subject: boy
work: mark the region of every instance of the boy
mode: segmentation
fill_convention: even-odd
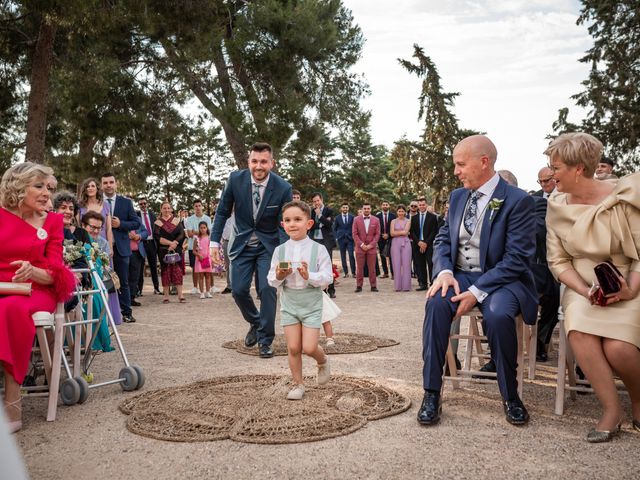
[[[272,257],[271,268],[267,278],[269,284],[274,287],[283,286],[280,299],[281,307],[281,325],[283,326],[288,349],[288,359],[294,385],[286,398],[290,400],[301,400],[304,394],[302,371],[302,352],[315,359],[318,367],[317,384],[326,384],[330,377],[329,358],[318,344],[322,316],[323,290],[332,280],[332,270],[331,261],[326,250],[307,236],[307,232],[313,223],[309,206],[301,201],[293,201],[283,205],[282,224],[289,237],[288,241],[276,248]]]

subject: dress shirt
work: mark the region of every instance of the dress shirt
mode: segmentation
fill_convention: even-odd
[[[309,285],[313,287],[325,288],[333,282],[332,264],[326,249],[308,237],[298,241],[290,239],[286,242],[275,249],[272,257],[270,270],[267,277],[268,284],[276,288],[283,284],[292,289],[304,289]],[[300,274],[297,269],[302,261],[310,262],[311,252],[314,245],[316,245],[317,251],[317,261],[315,271],[309,271],[309,279],[305,280]],[[280,261],[280,248],[285,248],[285,261],[291,262],[292,273],[283,280],[276,279],[276,269]]]
[[[115,209],[116,197],[117,196],[109,197],[105,195],[104,195],[104,199],[110,207],[110,213],[112,217]]]
[[[259,209],[259,205],[256,206],[254,200],[253,202],[253,197],[254,185],[260,185],[261,188],[258,189],[260,197],[260,205],[263,199],[270,175],[268,175],[264,180],[260,182],[256,181],[252,176],[251,179],[251,191],[250,189],[251,194],[250,199],[253,206],[254,220],[256,217]]]
[[[370,222],[370,216],[365,216],[367,217],[363,217],[364,219],[364,221],[365,231],[367,235],[368,233]]]

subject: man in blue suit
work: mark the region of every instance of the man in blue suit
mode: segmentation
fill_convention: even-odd
[[[341,206],[341,213],[335,217],[334,223],[335,237],[340,251],[342,267],[345,279],[349,274],[349,269],[347,263],[347,252],[349,257],[349,263],[352,276],[355,277],[356,267],[354,252],[354,243],[352,233],[352,231],[354,216],[349,213],[349,207],[348,203],[343,203]]]
[[[494,170],[497,152],[493,143],[485,136],[476,135],[463,139],[455,148],[453,153],[454,173],[465,186],[451,193],[449,214],[435,240],[433,283],[427,294],[426,312],[423,327],[423,383],[425,394],[418,415],[418,423],[431,426],[439,421],[441,413],[440,395],[445,357],[452,319],[468,312],[477,305],[483,316],[483,324],[497,369],[497,377],[507,421],[515,425],[525,424],[530,417],[517,392],[517,339],[514,318],[521,312],[526,323],[535,324],[537,314],[537,294],[530,265],[535,252],[535,215],[533,199],[522,190],[507,184]]]
[[[117,194],[117,182],[114,174],[109,172],[102,175],[101,184],[105,200],[111,209],[113,240],[114,244],[113,261],[114,268],[120,280],[119,298],[123,321],[127,323],[132,323],[136,320],[132,315],[129,282],[129,265],[131,253],[129,232],[138,230],[142,224],[140,218],[135,212],[132,201],[128,198]]]
[[[292,186],[271,171],[274,165],[271,146],[266,143],[256,143],[251,148],[248,163],[248,169],[232,172],[223,191],[215,216],[211,236],[214,260],[218,262],[221,237],[227,219],[235,207],[235,222],[233,240],[228,246],[228,254],[231,261],[231,285],[232,295],[244,318],[250,325],[250,329],[245,338],[245,345],[250,347],[258,343],[261,358],[273,357],[272,342],[275,335],[276,289],[268,285],[266,278],[269,271],[273,250],[287,238],[280,226],[282,206],[292,200]],[[256,286],[260,300],[259,312],[249,292],[254,274],[256,274]]]

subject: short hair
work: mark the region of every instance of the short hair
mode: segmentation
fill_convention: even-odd
[[[41,164],[30,162],[22,162],[11,167],[4,173],[0,182],[0,205],[5,208],[17,208],[22,204],[26,195],[26,188],[34,182],[41,179],[44,183],[54,173],[51,168]]]
[[[367,201],[366,201],[362,203],[362,207],[366,206],[370,206],[371,208],[371,202]]]
[[[396,206],[396,211],[400,210],[401,209],[405,210],[406,212],[407,210],[407,209],[405,205],[401,204],[400,204]]]
[[[299,190],[293,189],[292,191],[292,195],[296,195],[301,196],[301,192]]]
[[[193,206],[194,206],[198,203],[203,204],[202,200],[198,199],[195,199],[193,202]]]
[[[101,179],[103,178],[112,177],[116,178],[115,174],[112,172],[108,172],[110,171],[106,172],[101,175]]]
[[[319,192],[314,192],[311,197],[312,201],[315,197],[320,197],[321,200],[323,200],[323,195]]]
[[[273,152],[272,148],[270,144],[265,142],[255,142],[250,148],[250,152],[257,151],[255,152],[260,152],[267,151],[272,154]]]
[[[381,204],[386,203],[390,204],[391,203],[387,200],[384,200],[384,198],[381,202]]]
[[[74,210],[74,212],[78,212],[79,208],[78,207],[78,203],[76,197],[71,192],[67,191],[60,191],[54,196],[52,204],[54,210],[58,210],[63,203],[72,203]]]
[[[518,182],[516,177],[511,171],[507,170],[500,170],[497,172],[502,179],[503,179],[509,184],[516,187],[518,186]]]
[[[103,225],[105,220],[102,214],[98,212],[90,210],[88,210],[82,217],[81,222],[85,225],[89,225],[88,220],[92,219],[98,220],[101,221]]]
[[[593,177],[596,168],[602,157],[603,145],[598,139],[589,134],[581,132],[574,132],[560,135],[552,141],[544,152],[552,160],[556,158],[566,165],[575,167],[579,165],[583,166],[583,175],[588,178]]]
[[[604,163],[609,165],[612,167],[616,166],[615,165],[614,160],[609,157],[603,155],[599,162],[597,163]]]
[[[307,203],[300,201],[294,200],[286,203],[282,208],[282,213],[291,208],[299,208],[305,215],[309,220],[311,217],[311,209]]]
[[[420,197],[418,197],[416,201],[419,202],[424,201],[425,203],[427,202],[426,197],[422,196]]]
[[[78,201],[79,205],[85,207],[88,201],[88,196],[86,192],[89,183],[93,182],[96,186],[97,189],[96,194],[96,200],[101,203],[103,198],[100,182],[94,177],[89,177],[83,181],[79,188],[78,193]]]
[[[349,203],[345,202],[344,202],[340,205],[342,206],[340,207],[345,206],[349,207]]]

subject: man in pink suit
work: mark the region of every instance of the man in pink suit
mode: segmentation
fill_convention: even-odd
[[[377,285],[376,271],[377,253],[377,246],[380,235],[380,225],[379,220],[375,216],[371,215],[371,203],[364,203],[362,208],[363,214],[356,217],[353,222],[352,232],[354,241],[356,262],[356,293],[361,292],[363,283],[365,261],[368,268],[370,286],[372,292],[378,292]]]

